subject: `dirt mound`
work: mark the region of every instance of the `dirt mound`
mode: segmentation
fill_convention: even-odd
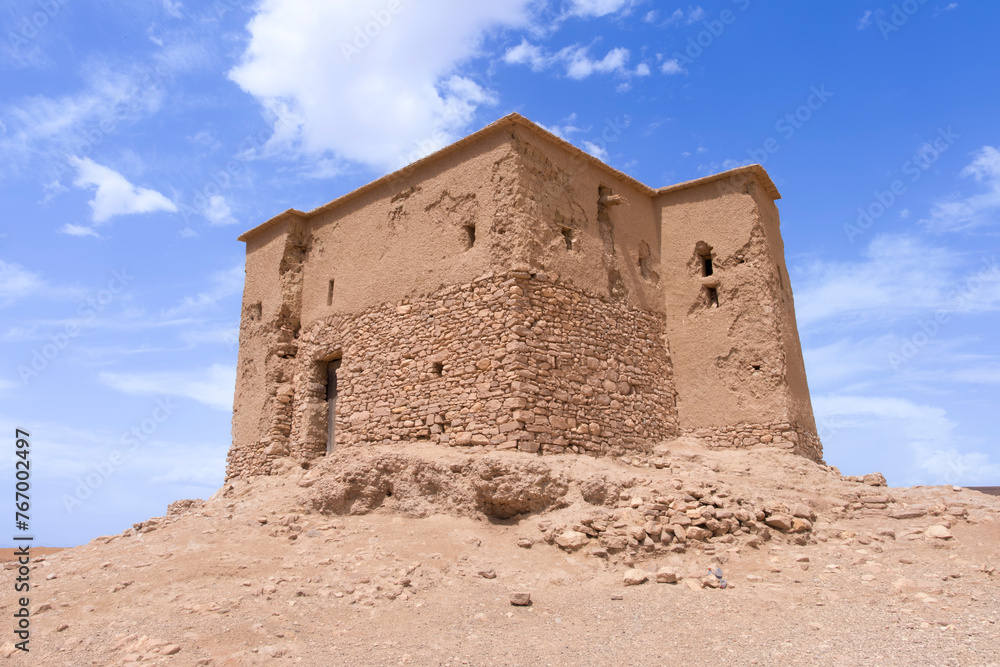
[[[278,475],[233,480],[207,501],[177,501],[165,514],[88,544],[35,558],[31,578],[31,654],[4,643],[0,654],[13,664],[114,665],[400,664],[646,664],[684,657],[686,664],[997,665],[996,647],[1000,641],[1000,498],[951,487],[888,488],[877,475],[843,479],[837,470],[776,449],[714,452],[680,439],[644,456],[617,459],[472,453],[417,444],[341,452],[306,470],[285,460]],[[0,595],[0,614],[14,614],[14,597]],[[12,591],[15,571],[3,570],[1,585]]]
[[[331,514],[365,514],[383,506],[388,510],[411,516],[423,517],[433,513],[477,514],[504,519],[527,513],[541,512],[559,504],[566,495],[569,486],[566,478],[535,458],[526,458],[515,453],[474,456],[456,454],[442,458],[439,448],[409,452],[374,447],[352,449],[336,453],[310,469],[299,473],[291,462],[286,462],[283,468],[298,476],[297,485],[310,488],[303,498],[303,504],[310,509]]]

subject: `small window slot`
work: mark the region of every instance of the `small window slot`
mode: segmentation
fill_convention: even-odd
[[[711,256],[703,257],[703,275],[707,277],[713,275],[713,262]]]
[[[476,239],[476,230],[474,224],[463,226],[466,233],[466,249],[470,249],[474,246]]]
[[[709,307],[718,307],[719,305],[718,292],[716,288],[707,287],[707,294]]]
[[[433,375],[438,376],[442,376],[443,374],[444,364],[441,362],[432,362],[431,369]]]
[[[327,303],[328,307],[332,305],[333,299],[335,280],[331,279],[328,284]]]

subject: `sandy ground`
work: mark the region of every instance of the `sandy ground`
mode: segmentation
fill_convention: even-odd
[[[228,485],[206,503],[176,506],[168,516],[121,534],[37,558],[32,574],[30,654],[4,643],[0,657],[12,664],[65,665],[242,665],[275,664],[334,665],[643,665],[663,663],[753,665],[1000,665],[1000,498],[954,487],[884,488],[843,480],[835,471],[780,451],[709,452],[681,441],[660,448],[657,458],[621,461],[544,457],[541,461],[571,481],[565,500],[541,512],[502,520],[462,506],[436,513],[432,495],[418,511],[395,496],[364,515],[332,515],[310,510],[310,472],[292,468],[284,475]],[[688,489],[710,489],[724,507],[805,504],[814,515],[809,532],[770,530],[769,539],[755,541],[753,531],[702,541],[641,543],[635,548],[602,550],[596,536],[578,547],[560,548],[557,538],[593,509],[575,490],[578,481],[597,474],[620,484],[620,495],[608,502],[608,534],[635,530],[626,520],[669,491],[676,502],[691,502]],[[703,587],[710,569],[721,568],[728,588]],[[623,577],[630,569],[649,574],[646,584],[624,586]],[[678,583],[656,583],[655,573],[665,567],[679,573]],[[13,592],[3,597],[0,611],[9,619],[16,608]],[[512,606],[511,593],[530,592],[531,606]],[[4,590],[12,591],[14,570],[2,572]]]

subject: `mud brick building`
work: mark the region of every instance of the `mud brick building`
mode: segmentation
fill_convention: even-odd
[[[821,458],[798,336],[775,199],[781,197],[762,166],[752,165],[656,190],[606,165],[515,113],[433,154],[307,213],[290,209],[240,236],[246,244],[246,265],[229,476],[267,474],[275,457],[290,456],[304,463],[338,448],[423,440],[450,446],[599,455],[646,451],[662,439],[691,434],[716,447],[783,446],[811,459]]]

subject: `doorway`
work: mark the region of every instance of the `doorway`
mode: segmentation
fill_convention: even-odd
[[[334,451],[335,439],[336,413],[336,402],[338,390],[337,383],[337,373],[341,365],[341,358],[329,360],[327,364],[327,386],[326,390],[328,425],[327,431],[326,454],[328,455]]]

